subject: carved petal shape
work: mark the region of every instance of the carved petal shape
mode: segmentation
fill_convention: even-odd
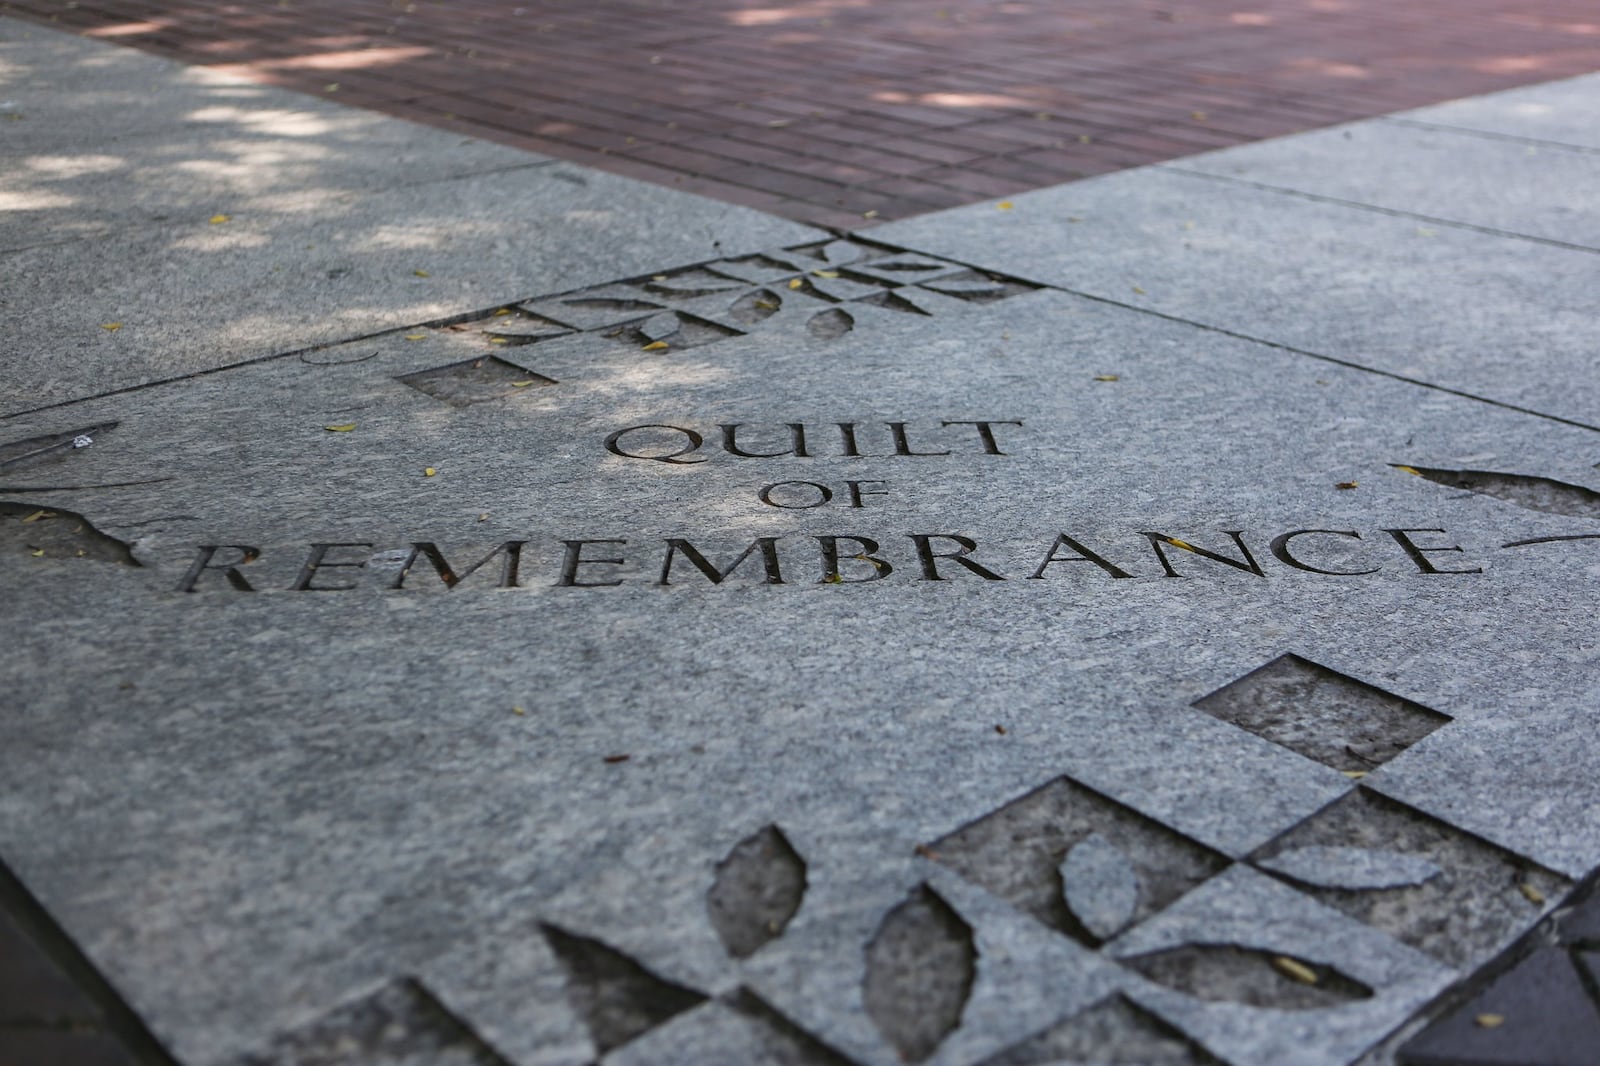
[[[1315,887],[1357,890],[1373,890],[1409,886],[1423,883],[1441,872],[1438,866],[1426,858],[1411,854],[1351,847],[1309,846],[1287,849],[1257,865],[1301,883]]]
[[[1447,470],[1419,467],[1405,467],[1428,480],[1443,485],[1493,497],[1527,509],[1576,517],[1594,517],[1600,514],[1600,493],[1588,488],[1541,476],[1489,471]]]
[[[1194,943],[1120,960],[1153,982],[1202,1000],[1233,1003],[1278,1010],[1313,1010],[1334,1007],[1373,996],[1372,989],[1331,966],[1260,949],[1229,944]]]
[[[1090,934],[1100,940],[1109,940],[1132,923],[1139,901],[1139,881],[1137,873],[1128,858],[1101,834],[1093,833],[1070,849],[1060,867],[1065,900],[1072,913]]]
[[[806,885],[806,865],[778,828],[769,825],[737,844],[717,868],[716,879],[707,895],[708,912],[713,925],[730,954],[743,959],[780,935],[801,905]]]
[[[854,319],[848,312],[835,308],[817,313],[808,320],[807,327],[812,335],[825,340],[833,340],[854,329]]]
[[[918,1062],[928,1057],[959,1024],[973,984],[977,955],[970,926],[942,899],[924,884],[887,914],[867,951],[867,967],[863,992],[866,1009],[876,1026],[905,1062]]]
[[[650,342],[663,340],[677,333],[680,327],[680,320],[674,312],[666,311],[652,316],[639,325],[640,333]]]

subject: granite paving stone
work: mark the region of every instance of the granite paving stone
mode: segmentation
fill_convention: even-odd
[[[1350,778],[1190,705],[1288,650],[1451,718],[1365,781],[1570,876],[1600,861],[1583,718],[1589,651],[1565,632],[1592,596],[1582,541],[1504,550],[1506,542],[1585,531],[1589,522],[1449,489],[1390,465],[1485,466],[1585,480],[1590,432],[1048,290],[924,316],[891,314],[833,340],[760,330],[680,353],[492,346],[472,331],[408,331],[5,420],[8,441],[118,421],[87,448],[58,450],[8,473],[5,498],[56,515],[8,530],[7,582],[28,621],[5,658],[7,689],[28,694],[9,722],[4,824],[61,827],[48,835],[8,833],[2,851],[184,1061],[223,1061],[302,1028],[362,988],[473,955],[467,944],[543,937],[538,922],[605,944],[672,984],[718,997],[745,983],[796,1025],[857,1062],[891,1061],[848,976],[885,913],[925,880],[974,928],[982,967],[987,933],[917,849],[1064,774],[1226,856],[1243,857],[1349,789]],[[742,839],[776,825],[807,868],[804,900],[786,931],[740,964],[706,914],[716,867]],[[397,380],[478,353],[557,381],[459,408]],[[508,990],[427,978],[498,1039],[528,987],[562,988],[559,960],[536,952]],[[138,567],[32,548],[34,530],[81,517],[129,546]],[[519,1034],[523,1060],[579,1061],[585,1037],[568,1023]],[[784,480],[834,488],[838,511],[765,505],[759,491]],[[957,1033],[965,1055],[992,1055],[1050,1022]],[[1267,542],[1294,529],[1348,530],[1294,541],[1287,566]],[[46,671],[94,647],[93,673]],[[1153,546],[1151,532],[1234,561]],[[524,539],[511,580],[495,546]],[[228,455],[192,426],[227,424]],[[1403,529],[1436,571],[1430,574],[1388,529]],[[1439,642],[1438,618],[1480,620]],[[1422,992],[1380,1005],[1398,1022]],[[806,426],[809,457],[795,456],[792,423]],[[1573,771],[1552,789],[1555,750]],[[1471,785],[1434,781],[1472,765]],[[784,584],[762,563],[769,536]],[[855,426],[855,457],[837,423]]]
[[[1216,152],[1171,163],[1174,168],[1421,216],[1424,222],[1441,219],[1600,251],[1600,207],[1591,191],[1600,181],[1600,152],[1554,144],[1537,145],[1451,130],[1380,121],[1282,138],[1241,150]]]
[[[73,42],[0,18],[8,43],[0,96],[14,97],[21,139],[0,165],[0,203],[12,208],[0,233],[0,261],[7,279],[0,302],[7,324],[0,351],[9,373],[0,411],[16,412],[493,306],[495,302],[641,272],[657,262],[710,259],[822,233],[762,214],[440,131],[102,45]],[[148,101],[166,118],[106,136],[107,117]]]
[[[1568,1057],[1587,1046],[1585,917],[1565,904],[1600,868],[1595,609],[1600,399],[1590,379],[1594,253],[1540,236],[1582,164],[1518,195],[1483,192],[1537,168],[1545,148],[1391,121],[1267,145],[1207,157],[1268,172],[1276,190],[1169,168],[1114,175],[852,234],[831,233],[539,157],[428,151],[434,132],[274,96],[239,100],[341,129],[337,166],[281,148],[281,169],[173,181],[165,154],[198,146],[197,120],[151,122],[118,146],[130,169],[85,175],[83,231],[41,211],[39,230],[65,239],[5,253],[8,388],[0,401],[0,935],[23,899],[78,948],[61,987],[0,961],[0,989],[22,972],[32,1001],[132,1011],[180,1066],[334,1062],[562,1066],[772,1062],[786,1066],[1018,1066],[1088,1049],[1124,1060],[1267,1066],[1387,1066],[1496,1028],[1450,1010],[1483,994],[1570,1005],[1539,1037]],[[1367,188],[1373,143],[1396,151],[1498,161],[1473,184]],[[69,65],[115,55],[98,85],[217,85],[29,29]],[[146,217],[254,187],[254,207],[178,223]],[[96,129],[83,102],[63,109],[63,152]],[[1414,194],[1460,222],[1407,218]],[[1341,189],[1367,204],[1317,202],[1313,189]],[[0,1060],[21,1044],[0,1018]],[[1539,952],[1552,926],[1578,939]]]
[[[1070,290],[1589,425],[1600,424],[1600,393],[1590,386],[1594,282],[1600,263],[1594,252],[1499,236],[1353,206],[1313,201],[1289,193],[1222,183],[1206,177],[1160,167],[1063,185],[1014,197],[1014,208],[999,211],[993,202],[889,224],[874,231],[885,239],[955,259],[984,259],[985,265]],[[1268,145],[1244,148],[1230,158],[1239,164]]]
[[[1395,114],[1392,119],[1471,131],[1523,141],[1544,141],[1600,151],[1600,119],[1592,106],[1598,78],[1591,74],[1568,79],[1532,85],[1487,95],[1471,97]]]

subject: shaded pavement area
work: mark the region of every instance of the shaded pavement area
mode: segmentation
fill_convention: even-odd
[[[0,12],[392,114],[816,224],[856,227],[1235,144],[1600,68],[1600,15],[1588,0],[1467,0],[1397,5],[1376,0],[1220,0],[1058,3],[955,0],[938,5],[909,0],[799,0],[793,3],[717,0],[689,5],[629,0],[573,2],[350,0],[271,0],[226,4],[158,0],[11,0]]]

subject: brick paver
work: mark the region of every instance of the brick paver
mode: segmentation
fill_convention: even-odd
[[[279,85],[338,96],[339,100],[826,225],[854,227],[1162,159],[1412,106],[1600,69],[1600,10],[1593,0],[974,0],[705,0],[692,4],[653,0],[299,0],[9,0],[0,10],[190,62],[225,67]]]

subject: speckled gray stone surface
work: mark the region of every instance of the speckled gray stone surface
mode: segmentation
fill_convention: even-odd
[[[1364,783],[1571,877],[1600,861],[1589,710],[1594,649],[1573,628],[1591,609],[1596,569],[1582,540],[1504,549],[1512,541],[1587,533],[1593,523],[1450,489],[1389,465],[1491,468],[1591,483],[1592,433],[1350,369],[1332,367],[1065,294],[1038,292],[927,319],[885,313],[831,342],[779,331],[679,351],[490,345],[475,332],[402,333],[5,421],[6,440],[120,420],[94,443],[7,473],[4,499],[76,512],[130,545],[142,568],[15,548],[0,560],[17,619],[4,660],[8,713],[0,850],[187,1062],[222,1061],[305,1026],[358,989],[411,974],[514,1062],[580,1062],[591,1053],[541,926],[596,939],[673,985],[718,997],[743,987],[852,1062],[892,1062],[896,1054],[862,1008],[863,953],[886,914],[925,881],[974,929],[978,969],[963,1023],[929,1062],[977,1062],[1121,988],[1166,1018],[1177,1008],[1112,964],[916,850],[1063,774],[1222,854],[1241,859],[1351,788],[1348,777],[1190,706],[1288,650],[1453,719],[1368,775]],[[718,867],[740,842],[775,824],[805,865],[804,899],[783,933],[742,962],[728,952],[706,910]],[[396,380],[476,353],[557,381],[459,408]],[[1179,1011],[1201,1043],[1237,1062],[1267,1062],[1282,1038],[1257,1015],[1195,1005]],[[1359,1015],[1296,1013],[1296,1033],[1381,1037],[1442,977],[1392,998],[1383,983]],[[704,447],[672,464],[607,451],[610,434],[651,423],[700,432]],[[669,538],[684,539],[720,571],[757,537],[773,540],[784,584],[770,584],[758,551],[715,585],[681,550],[660,584]],[[970,538],[995,581],[945,558],[927,580],[913,535]],[[761,488],[785,480],[837,487],[831,506],[787,511],[760,502]],[[737,458],[719,444],[718,424],[744,423],[743,450],[781,452],[793,421],[807,426],[811,457]],[[252,545],[260,557],[236,569],[256,592],[230,586],[225,548],[190,582],[200,545]],[[1265,576],[1166,544],[1168,578],[1146,531],[1240,560],[1240,534]],[[1051,989],[1024,989],[1004,958],[1052,952]],[[499,589],[504,558],[466,569],[511,539],[524,539],[516,588]],[[417,540],[435,543],[455,588],[419,553],[398,590],[394,566]],[[1303,566],[1374,573],[1340,578],[1284,564],[1268,542],[1298,529],[1317,529],[1284,549]],[[828,583],[816,537],[839,536],[842,582]],[[1482,573],[1426,573],[1388,529],[1407,529],[1433,568]],[[910,451],[950,455],[896,455],[888,422],[903,422]],[[304,578],[311,542],[360,542],[328,551]],[[847,457],[836,422],[856,422],[859,456]],[[129,488],[23,491],[24,487],[146,482]],[[959,541],[929,539],[929,553],[959,554]],[[971,420],[990,420],[992,455]]]
[[[1420,128],[1410,123],[1371,121],[1277,139],[1264,144],[1188,158],[1171,165],[1176,169],[1418,215],[1424,225],[1437,218],[1600,250],[1600,199],[1592,192],[1600,183],[1600,150],[1523,142],[1450,129]],[[1600,97],[1600,80],[1591,82],[1591,107]]]
[[[1248,146],[1197,160],[1198,168],[1268,174],[1275,183],[1350,197],[1357,202],[1337,203],[1187,172],[1184,163],[1110,175],[1013,197],[1008,211],[986,203],[896,222],[873,231],[884,239],[950,257],[974,260],[1033,280],[1590,425],[1600,425],[1600,389],[1592,372],[1597,252],[1486,233],[1456,223],[1544,235],[1558,234],[1567,204],[1574,219],[1566,241],[1589,241],[1593,184],[1546,179],[1552,157],[1570,174],[1594,172],[1589,154],[1551,148],[1528,156],[1526,144],[1494,151],[1475,138],[1464,139],[1468,157],[1493,154],[1496,164],[1475,169],[1461,161],[1447,186],[1380,180],[1391,160],[1415,159],[1443,133],[1381,122],[1353,127],[1361,140],[1388,144],[1369,164],[1357,151],[1344,154],[1338,132]],[[1535,189],[1552,180],[1550,198],[1503,191],[1509,183]],[[1291,178],[1288,154],[1303,142],[1307,161]],[[1397,207],[1427,210],[1427,219],[1392,213]],[[1390,142],[1410,142],[1402,158]]]
[[[556,234],[537,246],[547,275],[473,275],[501,314],[438,328],[417,325],[0,419],[0,857],[185,1066],[213,1066],[365,1048],[379,1058],[548,1066],[767,1061],[814,1066],[1011,1062],[1102,1029],[1127,1045],[1251,1066],[1350,1063],[1532,926],[1600,862],[1600,744],[1595,740],[1596,431],[1047,287],[1080,254],[1021,199],[1014,210],[929,219],[927,243],[828,242],[751,215],[736,248],[706,249],[704,204],[678,199],[615,204],[617,225],[655,236],[617,256]],[[551,165],[591,184],[511,188],[512,171],[458,178],[452,226],[522,225],[545,209],[591,217],[599,178]],[[1485,328],[1534,314],[1512,296],[1563,250],[1453,229],[1439,248],[1496,248],[1504,284],[1475,292]],[[1166,217],[1152,189],[1208,189],[1216,217],[1246,218],[1227,184],[1177,173],[1131,173],[1115,232],[1156,232]],[[1364,293],[1377,314],[1412,260],[1377,257]],[[1213,247],[1235,290],[1250,284],[1249,243]],[[384,313],[414,305],[406,287],[460,276],[400,277]],[[1269,300],[1256,305],[1263,335],[1289,321]],[[1328,324],[1338,299],[1303,298]],[[1302,246],[1297,285],[1322,265]]]
[[[1393,119],[1468,130],[1525,141],[1542,141],[1600,150],[1600,114],[1595,107],[1595,98],[1600,89],[1600,75],[1590,74],[1563,80],[1527,86],[1498,93],[1458,100],[1396,114]]]
[[[0,19],[0,100],[9,107],[0,172],[0,316],[0,361],[7,367],[0,412],[15,412],[491,306],[496,302],[647,271],[658,263],[710,258],[806,238],[813,231],[767,215],[279,90]]]

